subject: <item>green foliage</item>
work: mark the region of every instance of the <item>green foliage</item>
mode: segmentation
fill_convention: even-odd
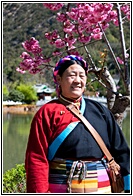
[[[126,111],[125,113],[126,117],[124,119],[122,124],[122,128],[124,135],[128,142],[129,148],[130,146],[130,140],[131,142],[130,138],[131,140],[130,131],[130,111]]]
[[[3,94],[8,95],[9,93],[8,89],[6,85],[3,85]]]
[[[25,193],[26,191],[26,174],[24,166],[24,164],[17,164],[16,167],[11,169],[12,170],[7,170],[3,175],[3,193]]]
[[[57,95],[56,91],[52,93],[51,96],[53,98],[57,96]]]
[[[20,92],[23,93],[24,97],[24,102],[28,104],[30,104],[35,101],[37,101],[37,96],[36,92],[32,86],[30,85],[20,84],[19,87],[18,85],[16,89]]]
[[[9,92],[8,89],[6,85],[3,85],[3,100],[5,101],[9,100],[8,99]]]
[[[26,103],[27,104],[31,104],[33,102],[37,101],[37,96],[36,92],[32,86],[32,85],[20,83],[19,85],[19,81],[15,81],[15,82],[10,84],[8,88],[9,88],[9,92],[6,86],[4,84],[3,87],[3,97],[4,101],[9,100],[11,100],[15,102],[17,101]]]
[[[10,101],[11,100],[15,102],[19,101],[17,102],[23,102],[23,101],[25,97],[23,93],[17,90],[13,89],[12,92],[11,90],[8,97]]]
[[[8,101],[9,99],[8,95],[4,94],[3,95],[3,101]]]

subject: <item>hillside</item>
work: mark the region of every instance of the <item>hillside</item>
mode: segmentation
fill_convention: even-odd
[[[17,66],[21,60],[19,57],[23,50],[22,43],[23,42],[31,37],[34,37],[39,40],[39,42],[44,51],[45,55],[50,55],[52,49],[51,45],[49,45],[47,40],[45,39],[44,38],[44,34],[48,29],[52,30],[56,27],[57,29],[58,25],[53,17],[53,12],[47,9],[46,10],[42,4],[43,3],[4,3],[3,6],[3,57],[4,57],[3,61],[4,83],[8,81],[13,82],[17,79],[21,81],[25,79],[27,82],[27,79],[33,81],[33,77],[36,81],[40,80],[40,76],[36,76],[32,77],[31,75],[24,75],[24,76],[16,72],[16,70],[15,70]],[[51,74],[48,74],[48,82],[49,80],[49,75]],[[41,77],[42,80],[44,78],[42,77]],[[47,82],[47,78],[45,78],[46,80]]]
[[[34,76],[26,74],[22,75],[16,72],[16,66],[21,62],[20,55],[23,52],[22,43],[23,42],[31,37],[34,37],[39,40],[40,45],[43,49],[43,53],[47,56],[51,54],[53,50],[53,48],[44,37],[44,33],[48,31],[52,31],[54,29],[60,29],[60,24],[55,20],[55,16],[56,12],[55,13],[45,8],[42,3],[3,3],[3,74],[3,81],[6,85],[10,83],[19,82],[27,82],[38,83],[45,82],[51,85],[53,85],[52,73],[51,70],[46,70],[44,75],[34,75]],[[107,34],[108,37],[111,42],[112,47],[119,56],[120,50],[120,44],[118,28],[111,25],[110,29],[108,29]],[[89,50],[93,57],[95,62],[98,62],[98,56],[101,49],[101,45],[106,46],[102,43],[97,43],[93,46],[92,44],[89,49]],[[127,24],[125,29],[126,41],[126,45],[129,46],[130,37],[129,36],[130,32],[129,31],[129,24]],[[112,60],[110,59],[108,63],[110,65]]]

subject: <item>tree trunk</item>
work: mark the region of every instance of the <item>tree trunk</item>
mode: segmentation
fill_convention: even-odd
[[[125,113],[127,108],[130,104],[130,97],[128,96],[117,95],[115,100],[113,108],[112,107],[111,111],[113,114],[117,122],[121,128],[122,130],[122,123],[125,116]]]
[[[105,67],[102,71],[102,69],[95,73],[100,80],[101,78],[103,82],[106,86],[107,92],[107,105],[108,109],[112,112],[115,118],[115,119],[121,128],[122,130],[122,123],[125,116],[125,113],[127,108],[130,104],[130,96],[124,96],[118,93],[117,90],[116,85],[113,78],[112,77],[109,72],[107,68]]]

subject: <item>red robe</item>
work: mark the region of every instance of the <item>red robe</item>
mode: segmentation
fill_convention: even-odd
[[[25,164],[27,179],[27,193],[47,193],[49,190],[49,163],[47,158],[48,154],[48,148],[52,142],[70,123],[79,121],[71,112],[67,110],[65,106],[61,104],[58,100],[54,100],[41,107],[34,117],[31,126],[28,144],[27,147]],[[93,100],[85,99],[86,104],[85,107],[84,115],[101,136],[112,155],[115,159],[117,163],[121,165],[122,171],[122,175],[126,177],[129,173],[130,159],[130,151],[123,134],[121,130],[115,121],[110,111],[105,107],[101,104]],[[103,154],[96,141],[86,129],[82,123],[79,123],[76,127],[61,145],[56,154],[57,157],[63,158],[68,158],[67,154],[71,155],[71,157],[76,158],[83,157],[88,158],[92,157],[97,158],[102,158]]]
[[[48,178],[49,166],[47,158],[48,148],[49,145],[71,122],[80,121],[75,117],[74,117],[72,113],[66,109],[66,107],[56,100],[53,101],[48,103],[41,107],[40,109],[35,115],[31,124],[31,126],[29,138],[26,152],[26,156],[25,165],[27,176],[27,192],[30,193],[47,193],[49,188]]]

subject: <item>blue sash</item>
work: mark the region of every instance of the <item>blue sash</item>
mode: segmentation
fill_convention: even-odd
[[[65,139],[77,125],[80,121],[76,121],[78,122],[73,122],[68,125],[55,139],[51,144],[49,147],[48,152],[48,160],[52,160],[54,157],[59,147]],[[82,116],[85,110],[85,101],[83,97],[82,98],[81,110],[80,110],[82,114]]]

